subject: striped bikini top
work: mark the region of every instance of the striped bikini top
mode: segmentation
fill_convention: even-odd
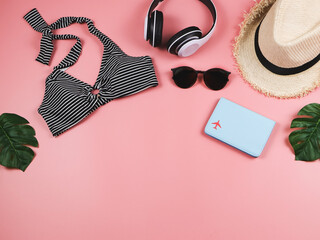
[[[48,66],[53,49],[53,40],[62,39],[75,39],[76,42],[68,54],[58,65],[53,68],[53,72],[46,79],[44,99],[38,110],[39,114],[44,118],[53,136],[57,136],[77,124],[86,117],[98,108],[114,99],[134,94],[150,87],[158,86],[158,84],[151,58],[149,56],[135,57],[129,56],[122,51],[112,40],[98,30],[90,19],[83,17],[62,17],[52,24],[48,25],[36,9],[33,9],[23,17],[31,26],[35,30],[43,34],[40,44],[40,52],[36,60]],[[79,57],[82,47],[79,37],[69,34],[58,35],[53,34],[52,30],[67,27],[73,23],[86,23],[90,32],[98,38],[104,46],[103,54],[100,68],[98,76],[94,85],[92,86],[70,75],[64,71],[75,63]],[[92,90],[99,90],[99,93],[94,94]]]

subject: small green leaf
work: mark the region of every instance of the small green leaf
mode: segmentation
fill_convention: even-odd
[[[320,104],[316,103],[312,103],[305,106],[298,112],[298,115],[303,116],[308,116],[310,117],[297,118],[293,120],[291,124],[291,128],[301,128],[294,131],[289,135],[289,141],[292,146],[295,153],[295,159],[305,161],[314,161],[320,158]]]
[[[38,142],[35,136],[35,130],[28,124],[29,122],[24,118],[18,115],[9,113],[3,113],[0,117],[0,164],[6,167],[11,168],[16,168],[25,171],[31,162],[34,157],[34,153],[32,149],[27,146],[38,147]]]

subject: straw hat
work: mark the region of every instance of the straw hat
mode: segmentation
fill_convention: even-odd
[[[303,97],[320,85],[320,0],[261,0],[245,15],[245,19],[241,25],[240,33],[236,40],[234,48],[234,53],[240,72],[245,80],[256,89],[266,95],[281,98]]]

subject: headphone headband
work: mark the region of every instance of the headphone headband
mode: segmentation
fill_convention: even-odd
[[[205,42],[209,39],[212,34],[216,24],[217,20],[217,15],[215,6],[211,0],[198,0],[200,1],[208,8],[211,13],[211,14],[213,18],[213,22],[212,26],[207,34],[203,37],[201,37],[207,39],[203,42]],[[148,11],[148,15],[146,16],[150,17],[150,13],[160,4],[158,3],[165,1],[163,0],[153,0],[150,6]]]
[[[216,9],[212,1],[210,0],[198,0],[201,1],[204,5],[208,6],[207,7],[210,11],[212,15],[213,19],[213,23],[211,29],[209,31],[203,38],[207,38],[205,37],[209,36],[209,39],[212,34],[216,24],[217,20],[217,16]]]
[[[165,1],[163,0],[153,0],[149,8],[148,15],[146,16],[150,17],[150,13],[158,6],[160,2]]]

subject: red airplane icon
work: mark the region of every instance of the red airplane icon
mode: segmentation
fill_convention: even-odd
[[[214,130],[215,128],[217,131],[217,127],[220,127],[221,129],[221,126],[219,122],[220,122],[220,120],[217,122],[215,122],[211,124],[215,124]]]

